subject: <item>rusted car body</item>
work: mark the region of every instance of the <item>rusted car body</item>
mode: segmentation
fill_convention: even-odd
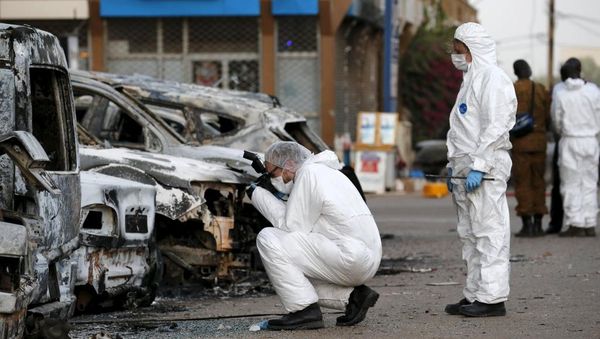
[[[115,306],[137,307],[149,305],[154,299],[161,276],[161,264],[157,246],[154,240],[155,197],[156,187],[89,171],[81,171],[82,196],[81,201],[82,211],[80,229],[81,247],[71,255],[71,260],[77,263],[75,283],[75,293],[77,297],[77,310],[81,312]]]
[[[327,145],[309,128],[303,116],[281,105],[277,98],[261,93],[256,93],[226,90],[197,85],[165,81],[139,75],[121,75],[106,73],[76,71],[74,75],[96,79],[112,86],[118,87],[141,102],[171,126],[178,134],[189,142],[227,146],[234,148],[262,152],[271,144],[279,140],[296,141],[315,153],[328,149]]]
[[[34,335],[39,329],[37,320],[50,317],[65,319],[73,313],[75,302],[73,291],[75,265],[68,256],[79,246],[80,181],[73,97],[64,55],[57,39],[51,34],[28,27],[0,24],[0,136],[0,182],[2,187],[0,198],[0,338],[16,338],[24,336],[26,316],[31,317],[29,333]]]

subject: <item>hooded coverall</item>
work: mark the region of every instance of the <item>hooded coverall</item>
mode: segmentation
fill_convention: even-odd
[[[596,227],[598,209],[597,194],[598,172],[598,163],[600,152],[597,136],[600,131],[600,91],[594,83],[586,83],[581,79],[569,79],[565,81],[565,89],[556,93],[555,106],[552,112],[555,129],[560,136],[558,161],[561,179],[560,189],[563,198],[564,218],[565,225],[585,228]]]
[[[454,37],[464,43],[468,48],[472,56],[472,61],[463,76],[463,81],[454,106],[450,114],[450,128],[447,137],[449,167],[455,176],[466,176],[471,169],[486,173],[485,177],[495,179],[491,181],[483,181],[478,189],[467,194],[464,181],[453,179],[453,200],[457,208],[458,223],[457,232],[463,244],[462,256],[467,266],[467,278],[463,292],[466,299],[471,302],[477,301],[488,304],[493,304],[506,301],[509,293],[509,271],[510,219],[506,196],[507,180],[511,171],[509,131],[514,126],[517,101],[513,85],[510,79],[496,64],[495,44],[482,26],[475,23],[467,23],[458,27]]]
[[[375,275],[380,263],[382,252],[381,242],[378,228],[370,211],[357,190],[346,176],[339,171],[340,165],[336,155],[329,150],[310,157],[297,171],[294,180],[294,184],[287,203],[283,202],[264,189],[257,187],[252,196],[252,202],[259,212],[269,220],[274,227],[263,228],[257,237],[257,246],[265,269],[287,312],[299,311],[316,302],[321,306],[340,310],[344,310],[354,287],[362,284]]]

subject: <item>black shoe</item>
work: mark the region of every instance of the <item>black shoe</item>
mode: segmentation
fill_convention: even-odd
[[[355,288],[350,295],[348,305],[346,306],[345,315],[337,318],[336,321],[336,326],[351,326],[357,324],[365,319],[368,308],[373,307],[378,300],[379,294],[365,285],[361,285]]]
[[[268,320],[268,330],[286,330],[309,329],[314,329],[323,328],[324,326],[322,315],[321,311],[317,303],[313,303],[302,310],[290,313],[278,319],[274,319]]]
[[[590,227],[592,228],[585,228],[585,236],[588,237],[596,237],[596,234],[595,227]]]
[[[454,304],[450,304],[446,305],[445,310],[445,312],[451,315],[460,315],[459,308],[464,305],[470,305],[471,303],[465,298],[464,298],[459,301],[459,302]]]
[[[562,228],[561,226],[556,226],[549,222],[548,227],[545,232],[547,234],[556,234],[560,233],[560,232]]]
[[[533,217],[528,215],[524,215],[523,217],[522,215],[522,224],[523,222],[522,228],[519,232],[514,235],[517,237],[533,237],[534,235],[534,231],[533,226],[534,228],[533,221]]]
[[[476,301],[472,303],[473,304],[460,306],[459,310],[460,314],[470,317],[479,317],[502,316],[506,316],[506,311],[504,302],[493,304],[487,304]]]
[[[535,216],[534,214],[533,225],[533,232],[532,232],[534,237],[538,237],[546,235],[542,229],[542,221],[543,215],[541,214],[536,214]]]
[[[585,228],[573,226],[569,226],[567,230],[566,231],[559,234],[559,237],[585,237],[586,233]]]

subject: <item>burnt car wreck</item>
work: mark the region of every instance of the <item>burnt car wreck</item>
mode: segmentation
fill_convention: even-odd
[[[84,99],[77,93],[79,87],[83,92],[87,84],[98,82],[111,87],[137,104],[138,108],[155,121],[165,126],[179,139],[190,145],[217,145],[229,147],[233,149],[261,152],[276,141],[294,141],[301,144],[315,154],[328,149],[324,141],[309,128],[305,117],[282,105],[277,98],[266,94],[226,90],[191,84],[160,80],[145,76],[137,75],[131,76],[97,72],[85,72],[77,71],[72,73],[73,83],[78,99]],[[98,96],[107,96],[96,89],[93,102],[91,96],[87,97],[88,107],[99,112],[94,114],[104,116],[104,126],[121,126],[112,129],[120,136],[127,135],[122,126],[136,125],[115,112],[114,106],[94,104],[98,102]],[[365,200],[364,193],[353,168],[345,165],[342,171],[352,182]],[[100,131],[95,134],[101,135],[110,140],[111,137]],[[92,128],[88,121],[82,122]],[[138,131],[137,140],[142,140]]]
[[[269,224],[254,209],[244,197],[244,188],[252,177],[231,169],[222,164],[120,148],[101,148],[97,139],[93,144],[97,146],[81,146],[80,151],[83,169],[138,182],[155,187],[156,193],[155,240],[162,256],[164,275],[163,283],[169,285],[178,285],[196,282],[212,282],[216,280],[235,281],[247,275],[249,271],[256,268],[256,259],[253,255],[255,238],[260,228]],[[80,140],[84,139],[85,130],[80,127]],[[93,137],[88,134],[87,140]]]
[[[258,264],[253,252],[256,232],[269,224],[252,206],[245,196],[244,189],[257,175],[243,155],[243,151],[219,146],[204,146],[188,142],[176,133],[163,121],[143,105],[123,91],[121,87],[114,88],[90,78],[73,75],[72,80],[76,102],[77,117],[81,124],[79,131],[80,142],[86,145],[80,149],[83,169],[155,186],[157,190],[156,203],[156,240],[163,256],[165,282],[171,284],[181,284],[193,281],[237,280]]]
[[[46,318],[65,319],[72,315],[75,303],[74,290],[75,265],[71,263],[69,255],[79,246],[78,228],[80,213],[80,180],[72,92],[64,55],[56,38],[50,34],[28,27],[0,24],[0,90],[2,97],[0,104],[0,177],[2,188],[0,195],[0,338],[18,338],[27,335],[36,335],[48,329],[44,322]]]
[[[94,311],[113,306],[124,306],[130,308],[149,305],[154,299],[161,276],[161,268],[160,255],[154,239],[155,196],[156,192],[155,187],[98,173],[81,171],[82,198],[81,202],[82,209],[80,231],[81,247],[71,254],[72,261],[77,263],[75,282],[76,306],[78,312]]]
[[[86,79],[94,79],[116,88],[139,101],[160,119],[167,124],[181,137],[190,143],[218,145],[260,152],[276,141],[296,141],[316,154],[329,148],[308,126],[305,117],[281,105],[277,98],[267,94],[226,90],[191,84],[159,80],[154,78],[138,75],[129,76],[106,73],[77,71],[72,73],[76,80]]]

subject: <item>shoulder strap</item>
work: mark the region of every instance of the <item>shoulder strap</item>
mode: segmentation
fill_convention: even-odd
[[[535,106],[534,107],[535,99],[535,83],[536,82],[532,81],[532,91],[531,96],[530,109],[529,113],[533,115],[534,114],[534,110]]]

